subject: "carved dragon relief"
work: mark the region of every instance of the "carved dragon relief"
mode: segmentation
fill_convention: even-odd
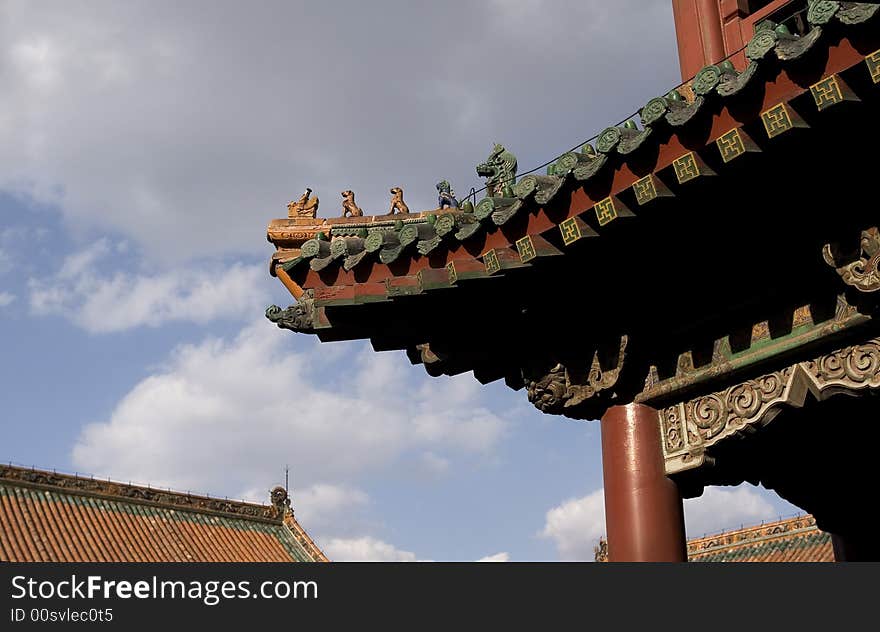
[[[316,317],[315,318],[314,289],[305,291],[299,302],[284,309],[274,305],[266,309],[265,315],[268,320],[277,324],[279,328],[289,329],[296,332],[310,332],[315,329]]]
[[[705,450],[725,438],[738,433],[746,433],[768,423],[786,407],[800,408],[804,405],[808,394],[821,401],[837,394],[855,395],[865,391],[880,390],[880,338],[874,338],[862,344],[845,347],[814,359],[802,362],[722,390],[664,408],[660,412],[661,433],[667,474],[672,474],[701,466],[706,461]]]
[[[834,268],[843,281],[848,285],[862,292],[870,293],[880,290],[880,271],[878,267],[880,263],[880,232],[877,227],[871,227],[861,232],[858,245],[839,242],[826,244],[823,248],[823,257],[827,264]]]
[[[610,390],[617,384],[624,362],[628,336],[622,336],[619,340],[619,347],[612,353],[602,353],[600,349],[594,353],[589,369],[585,371],[576,367],[557,364],[543,375],[526,372],[525,377],[528,399],[537,408],[547,414],[566,414],[584,403],[598,400],[600,395],[613,396]]]

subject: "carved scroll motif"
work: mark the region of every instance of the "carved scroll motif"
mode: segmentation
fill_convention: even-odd
[[[809,361],[805,361],[729,388],[665,408],[660,412],[661,428],[667,475],[700,466],[704,461],[705,449],[736,433],[749,432],[769,422],[786,407],[802,407],[808,394],[821,401],[836,394],[855,394],[863,391],[880,389],[880,337],[858,345],[850,346]]]
[[[559,364],[555,365],[549,372],[543,375],[527,375],[526,380],[528,399],[541,411],[548,414],[562,414],[567,410],[597,398],[611,389],[617,384],[624,361],[628,336],[623,336],[620,340],[619,347],[612,358],[603,358],[599,351],[595,352],[589,369],[585,371]]]
[[[878,267],[880,263],[880,232],[876,226],[862,231],[858,248],[848,248],[840,243],[826,244],[823,248],[823,256],[827,264],[834,268],[845,283],[863,292],[874,292],[880,289],[880,271]]]

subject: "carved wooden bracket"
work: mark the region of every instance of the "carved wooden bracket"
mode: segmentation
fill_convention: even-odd
[[[828,243],[823,248],[823,256],[826,262],[835,269],[845,283],[863,292],[875,292],[880,290],[880,272],[877,267],[880,262],[880,232],[877,227],[872,227],[861,232],[861,236],[858,244],[849,244],[842,242]]]
[[[809,361],[805,361],[728,388],[664,408],[660,413],[661,431],[667,474],[673,474],[701,466],[706,461],[705,450],[736,433],[746,433],[770,422],[776,415],[787,407],[799,408],[804,405],[808,394],[820,401],[840,393],[853,395],[880,389],[880,337],[861,344],[847,347]]]
[[[624,362],[628,336],[622,336],[616,348],[608,351],[600,349],[593,354],[592,361],[588,369],[557,364],[544,375],[526,374],[528,399],[541,411],[548,414],[569,414],[574,408],[610,395],[610,390],[617,384]]]

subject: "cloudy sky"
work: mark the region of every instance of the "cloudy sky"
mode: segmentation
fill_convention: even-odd
[[[286,290],[267,274],[265,228],[308,185],[322,200],[322,215],[336,214],[338,191],[351,188],[367,213],[387,209],[389,186],[403,186],[412,210],[433,207],[435,181],[448,178],[460,193],[481,185],[472,169],[500,141],[517,154],[521,171],[539,165],[625,117],[679,82],[670,0],[449,0],[442,2],[103,2],[4,0],[0,4],[0,438],[0,460],[265,502],[289,463],[296,515],[332,559],[433,560],[525,560],[590,559],[604,523],[598,424],[542,416],[518,394],[497,383],[483,388],[470,375],[432,380],[399,353],[374,353],[363,343],[327,344],[279,330],[262,317],[267,304],[290,304]],[[714,489],[686,505],[690,536],[736,527],[798,511],[763,489]]]

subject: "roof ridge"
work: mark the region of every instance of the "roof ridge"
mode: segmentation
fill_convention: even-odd
[[[288,509],[285,513],[282,524],[290,530],[298,542],[312,558],[315,562],[331,562],[295,518],[292,510]]]
[[[201,495],[113,481],[36,469],[3,464],[0,468],[0,484],[5,483],[68,493],[170,508],[204,514],[216,514],[250,520],[278,523],[283,520],[283,515],[275,506]]]

